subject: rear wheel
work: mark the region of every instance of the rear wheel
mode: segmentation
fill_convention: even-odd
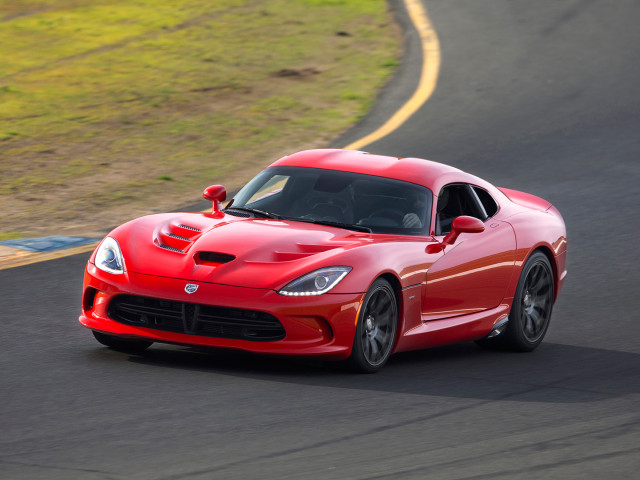
[[[349,362],[354,370],[365,373],[374,373],[382,368],[389,358],[394,345],[398,320],[398,308],[395,293],[389,282],[383,279],[377,279],[372,285],[366,295],[360,310],[352,351]]]
[[[139,340],[130,340],[101,333],[93,330],[92,332],[97,341],[102,344],[115,350],[127,353],[138,353],[147,349],[154,342]]]
[[[523,268],[518,284],[509,316],[509,322],[504,332],[494,338],[482,340],[478,342],[481,346],[497,347],[517,351],[532,351],[542,342],[550,322],[554,298],[554,279],[552,267],[546,255],[540,252],[536,252],[529,257]]]

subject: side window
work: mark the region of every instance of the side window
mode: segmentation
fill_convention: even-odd
[[[496,214],[498,210],[498,206],[496,202],[489,193],[485,190],[476,186],[472,186],[474,190],[482,204],[488,217],[491,217]]]
[[[473,192],[468,184],[452,184],[444,187],[439,194],[436,215],[436,235],[443,235],[447,233],[451,230],[451,224],[456,217],[464,215],[478,218],[484,221],[486,217],[481,207],[478,203]]]

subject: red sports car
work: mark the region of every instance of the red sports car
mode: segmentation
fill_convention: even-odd
[[[326,149],[298,152],[276,161],[247,184],[221,209],[226,193],[222,186],[208,187],[203,196],[213,202],[212,213],[170,213],[142,217],[118,227],[104,237],[86,266],[80,322],[92,330],[98,341],[117,350],[140,351],[155,342],[239,349],[262,354],[312,356],[333,360],[345,360],[358,371],[377,372],[395,352],[473,340],[484,345],[529,352],[538,346],[548,329],[553,305],[566,277],[566,229],[559,211],[548,202],[530,194],[498,187],[451,166],[416,158],[396,158],[355,151]]]

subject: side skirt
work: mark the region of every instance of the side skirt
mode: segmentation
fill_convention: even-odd
[[[477,340],[485,337],[490,334],[496,324],[504,321],[507,317],[511,308],[512,298],[506,298],[498,307],[480,312],[424,322],[420,325],[404,332],[398,340],[396,352],[420,349],[467,341]]]

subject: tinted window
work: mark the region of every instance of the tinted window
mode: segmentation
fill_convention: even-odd
[[[488,216],[488,217],[492,217],[498,210],[498,206],[495,201],[487,191],[477,186],[473,186],[474,191],[475,191],[479,198]]]
[[[482,212],[468,184],[452,184],[444,187],[441,191],[438,199],[436,223],[436,235],[443,235],[447,233],[451,230],[451,225],[454,219],[459,216],[470,216],[478,218],[484,221],[484,212]]]
[[[235,197],[228,213],[233,213],[233,207],[244,207],[261,210],[293,220],[333,222],[370,228],[374,233],[385,233],[415,235],[427,235],[430,218],[432,194],[427,188],[411,183],[376,176],[329,170],[300,167],[272,167],[262,172],[246,185]]]

